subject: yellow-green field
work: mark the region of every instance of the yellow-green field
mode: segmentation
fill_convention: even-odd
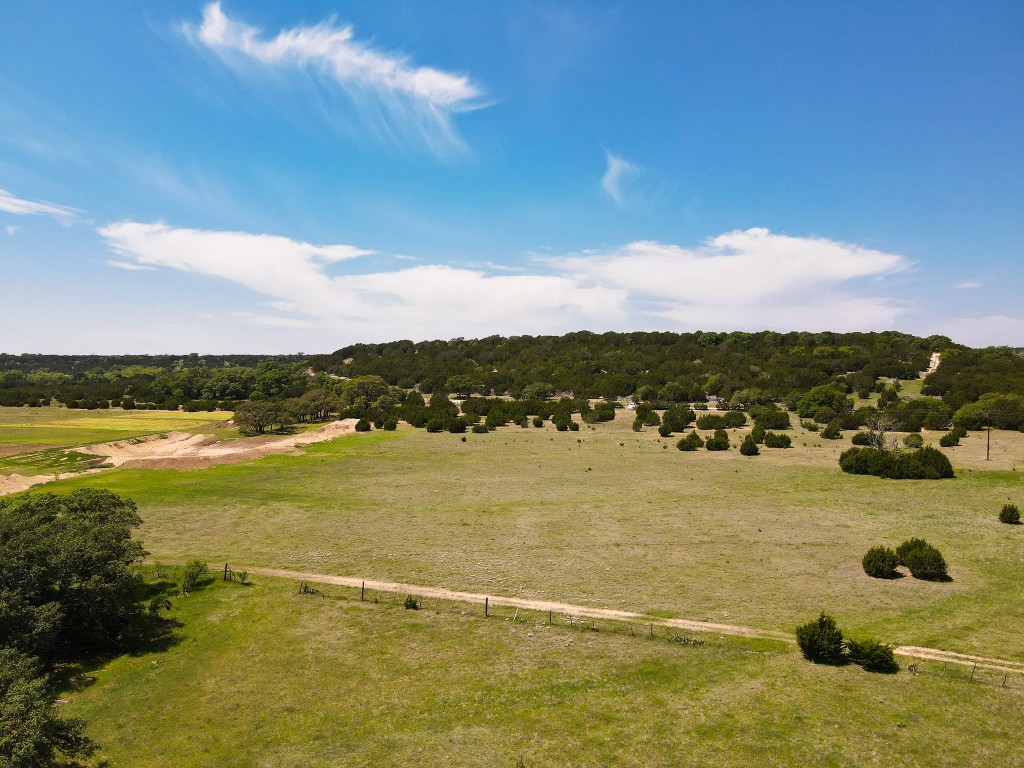
[[[922,664],[920,674],[872,675],[855,667],[833,668],[810,665],[785,643],[708,637],[705,646],[686,646],[600,624],[597,631],[544,625],[545,616],[528,615],[513,624],[510,611],[485,620],[480,610],[440,602],[412,612],[388,603],[359,602],[357,592],[326,588],[322,595],[298,596],[293,583],[261,578],[250,588],[219,582],[177,601],[172,615],[183,622],[175,645],[165,652],[122,657],[95,672],[96,683],[71,696],[66,713],[85,717],[109,767],[192,766],[302,768],[334,766],[737,766],[1020,766],[1023,692],[982,671],[972,683],[968,670],[943,671],[941,664]]]
[[[682,453],[652,430],[634,434],[623,416],[614,422],[570,432],[509,426],[486,435],[429,434],[412,428],[349,435],[287,455],[193,471],[118,469],[43,486],[40,491],[102,485],[137,500],[144,523],[139,533],[155,561],[174,563],[190,559],[372,578],[706,620],[788,632],[825,608],[855,637],[1024,661],[1024,604],[1019,597],[1024,561],[1024,528],[996,521],[1003,502],[1024,500],[1024,434],[993,432],[991,460],[985,461],[985,434],[973,433],[949,453],[958,478],[944,481],[889,481],[841,474],[836,457],[851,444],[792,429],[794,448],[744,458],[736,451]],[[324,590],[345,600],[299,598],[290,583],[259,577],[254,588],[221,585],[178,602],[181,642],[165,653],[118,659],[98,672],[99,683],[71,697],[70,710],[87,718],[113,765],[516,765],[669,765],[1021,765],[1024,751],[1010,735],[1021,726],[1024,679],[1011,679],[1009,687],[925,674],[886,676],[810,665],[788,644],[708,638],[708,645],[694,648],[639,640],[621,632],[550,629],[485,620],[467,606],[409,612],[376,603],[362,605],[339,587]],[[874,544],[894,546],[911,535],[926,538],[944,552],[953,581],[872,580],[861,570],[861,556]]]
[[[173,430],[188,431],[208,426],[232,417],[228,412],[209,413],[188,413],[179,411],[109,410],[76,410],[60,408],[20,408],[0,407],[0,450],[7,454],[13,453],[22,447],[73,447]]]

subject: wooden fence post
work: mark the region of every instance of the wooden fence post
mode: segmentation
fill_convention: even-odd
[[[228,570],[229,568],[228,563],[225,563],[224,568],[223,577],[223,581],[227,581],[228,579]]]
[[[363,581],[361,587],[361,595],[360,600],[364,602],[365,596],[365,581]]]
[[[485,617],[489,617],[489,598],[485,596]]]

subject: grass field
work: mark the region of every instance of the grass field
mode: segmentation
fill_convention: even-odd
[[[328,587],[321,596],[297,596],[294,583],[260,578],[251,588],[219,582],[175,602],[173,616],[183,622],[175,645],[165,652],[121,657],[94,672],[96,683],[71,696],[65,712],[86,718],[90,734],[103,745],[100,757],[110,766],[263,766],[276,768],[318,766],[706,766],[910,766],[1021,765],[1024,757],[1018,736],[1024,724],[1021,688],[1000,688],[998,681],[968,682],[966,671],[944,678],[938,665],[919,674],[873,675],[854,667],[830,668],[809,664],[787,643],[709,638],[704,646],[681,646],[662,638],[630,637],[623,627],[599,626],[598,631],[543,626],[545,617],[533,615],[513,624],[508,613],[485,620],[478,608],[440,603],[415,612],[388,603],[358,602],[358,593]]]
[[[1002,525],[995,519],[1004,501],[1024,502],[1022,475],[1013,469],[1024,456],[1024,434],[995,433],[992,462],[984,462],[984,436],[975,434],[950,452],[960,476],[949,481],[889,481],[841,474],[835,459],[849,443],[794,430],[796,448],[743,458],[737,451],[682,453],[650,431],[637,435],[621,420],[577,433],[511,427],[486,435],[432,435],[413,429],[348,436],[307,448],[303,456],[282,456],[196,471],[114,470],[46,487],[104,486],[135,499],[146,522],[139,534],[155,558],[170,562],[191,558],[374,578],[639,611],[788,631],[823,608],[833,612],[845,627],[894,642],[1024,661],[1024,602],[1018,599],[1024,552],[1024,527]],[[911,535],[927,538],[944,552],[954,581],[934,584],[907,578],[884,582],[866,577],[859,563],[864,552],[876,543],[894,546]]]
[[[74,447],[174,430],[190,431],[211,425],[232,417],[228,412],[207,413],[188,413],[179,411],[107,410],[76,410],[60,408],[22,408],[0,407],[0,455],[47,447]]]

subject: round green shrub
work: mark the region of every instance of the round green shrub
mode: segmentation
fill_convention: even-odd
[[[959,445],[959,437],[952,431],[940,436],[939,445],[946,448]]]
[[[390,418],[386,420],[385,419],[382,429],[386,431],[393,431],[397,429],[397,422],[394,418]]]
[[[913,433],[905,436],[903,440],[904,446],[911,449],[919,449],[923,447],[924,443],[923,438],[920,434]]]
[[[873,578],[893,578],[896,574],[896,569],[899,564],[899,559],[893,550],[884,546],[878,546],[870,548],[862,559],[862,565],[865,572]]]
[[[691,432],[676,442],[676,447],[681,451],[695,451],[704,446],[704,442],[700,436],[695,432]]]
[[[853,435],[851,441],[853,445],[860,446],[871,446],[874,442],[870,433],[863,431],[859,431]]]
[[[867,671],[893,674],[899,670],[899,666],[895,659],[891,646],[870,639],[862,641],[851,640],[847,641],[847,655],[852,662],[862,667]]]
[[[658,429],[659,435],[662,437],[669,437],[672,433],[671,427],[665,424],[662,424]]]
[[[937,549],[929,544],[912,550],[906,555],[905,562],[913,577],[930,581],[943,581],[948,580],[947,566],[943,557]]]
[[[367,432],[371,430],[371,424],[369,420],[365,418],[361,418],[357,423],[354,429],[359,432]]]
[[[841,439],[842,435],[839,421],[836,419],[832,419],[820,433],[822,438],[832,440]]]
[[[813,415],[813,420],[819,424],[826,424],[835,419],[837,415],[836,411],[826,406],[817,409]]]
[[[789,435],[771,432],[766,432],[764,438],[764,445],[768,448],[787,448],[791,447],[792,441]]]
[[[723,429],[715,430],[714,437],[708,439],[705,443],[706,450],[711,451],[727,451],[730,447],[730,442],[727,432]]]
[[[998,518],[1002,523],[1015,525],[1020,523],[1020,513],[1018,507],[1012,503],[1008,503],[1003,506]]]
[[[765,427],[760,424],[756,424],[750,433],[755,443],[759,444],[763,443],[766,432]]]
[[[471,432],[475,434],[485,434],[489,432],[489,430],[486,424],[476,424],[471,428]]]
[[[817,619],[796,628],[796,638],[801,651],[805,657],[812,662],[825,664],[840,665],[846,661],[844,650],[843,636],[834,619],[823,611]]]
[[[755,456],[759,454],[758,446],[753,437],[752,434],[747,434],[741,444],[740,449],[740,453],[745,456]]]
[[[533,427],[539,428],[543,427],[544,422],[543,418],[538,415],[533,417],[532,421]]]

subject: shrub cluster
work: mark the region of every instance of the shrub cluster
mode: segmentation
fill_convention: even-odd
[[[755,406],[750,408],[749,413],[751,418],[755,424],[765,429],[788,429],[790,426],[790,416],[788,412],[780,410],[771,406]]]
[[[954,477],[953,469],[947,457],[940,451],[931,447],[925,447],[911,453],[895,452],[869,447],[854,447],[842,452],[839,461],[841,469],[846,473],[868,475],[891,479],[938,479]]]
[[[766,432],[764,436],[764,445],[768,448],[787,448],[791,447],[792,442],[789,435],[771,432]]]
[[[737,428],[746,425],[747,421],[746,415],[739,411],[729,411],[723,414],[705,414],[697,419],[697,427],[701,429],[711,429],[715,430],[722,429]]]
[[[742,442],[739,450],[742,455],[747,456],[755,456],[759,454],[759,448],[752,434],[747,434]]]
[[[905,436],[903,440],[904,446],[910,449],[921,449],[924,445],[924,441],[922,436],[917,433],[912,433]]]
[[[940,437],[939,444],[940,446],[945,448],[959,446],[959,437],[955,432],[951,431]]]
[[[910,571],[912,576],[919,579],[933,581],[945,581],[949,580],[946,563],[940,551],[923,539],[913,538],[905,541],[896,548],[895,553],[901,565],[906,566]]]
[[[874,446],[874,441],[872,435],[868,432],[864,431],[859,431],[853,435],[851,442],[857,446]]]
[[[842,665],[852,662],[871,672],[895,673],[899,668],[890,645],[871,639],[861,641],[853,640],[844,641],[843,634],[833,618],[823,611],[817,619],[796,628],[797,642],[805,658],[815,663],[834,665]]]
[[[865,572],[871,577],[888,579],[897,575],[896,569],[900,562],[896,553],[890,548],[883,546],[871,547],[863,557],[862,564]]]
[[[1015,525],[1020,523],[1020,513],[1018,508],[1015,504],[1007,503],[1002,508],[999,515],[999,519],[1002,523]]]
[[[724,429],[717,429],[712,437],[706,440],[705,447],[708,451],[724,451],[730,449],[730,443],[728,435]]]
[[[676,447],[681,451],[695,451],[704,446],[704,440],[695,432],[691,432],[676,442]]]
[[[825,428],[820,433],[822,438],[832,440],[841,439],[842,435],[840,427],[840,423],[838,419],[834,419],[829,421]]]

